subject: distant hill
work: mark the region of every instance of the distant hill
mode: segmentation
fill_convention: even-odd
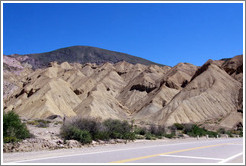
[[[163,65],[155,63],[145,59],[127,54],[119,52],[93,47],[87,46],[71,46],[73,47],[68,47],[59,49],[52,51],[43,53],[29,54],[23,55],[28,57],[29,58],[25,58],[23,62],[27,62],[27,63],[32,65],[34,69],[37,68],[41,68],[46,67],[48,66],[50,62],[56,61],[59,63],[66,62],[73,63],[75,62],[83,64],[88,63],[93,63],[100,64],[108,62],[112,63],[116,63],[121,61],[125,61],[132,64],[137,64],[137,63],[145,65],[156,65],[163,66]],[[20,55],[13,55],[15,57]]]

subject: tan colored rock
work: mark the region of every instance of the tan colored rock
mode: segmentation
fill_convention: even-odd
[[[236,110],[238,91],[240,88],[240,83],[229,76],[226,72],[222,70],[214,64],[209,64],[207,69],[194,78],[178,95],[176,95],[168,105],[160,111],[158,117],[161,124],[169,125],[173,123],[195,123],[211,119],[219,118],[227,116],[232,111]]]
[[[19,75],[13,73],[16,69],[5,66],[4,75],[4,94],[9,94],[4,99],[4,106],[7,111],[14,110],[23,117],[30,118],[45,118],[55,115],[63,116],[94,117],[105,119],[109,118],[130,120],[135,119],[137,123],[141,122],[168,125],[175,123],[205,123],[209,121],[214,124],[221,120],[219,126],[231,128],[242,121],[242,116],[237,112],[242,112],[243,104],[243,99],[242,78],[243,74],[242,67],[242,56],[237,56],[231,59],[215,61],[209,59],[203,66],[198,67],[188,63],[180,63],[173,67],[165,66],[162,67],[154,65],[147,66],[139,64],[134,65],[126,62],[119,62],[115,64],[107,63],[99,65],[87,63],[83,65],[74,63],[63,62],[63,64],[51,63],[50,67],[33,71],[23,66]],[[22,64],[17,62],[17,66]]]

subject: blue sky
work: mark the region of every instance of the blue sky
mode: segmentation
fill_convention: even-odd
[[[44,4],[30,4],[25,3],[13,4],[4,3],[3,8],[3,53],[7,55],[15,53],[22,54],[48,52],[60,48],[78,45],[84,45],[97,47],[126,53],[153,61],[157,63],[173,66],[180,62],[188,62],[200,66],[209,59],[218,59],[232,57],[243,53],[243,4],[202,3],[194,4],[186,3],[160,4],[138,4],[134,3],[120,4],[65,4],[52,3]]]

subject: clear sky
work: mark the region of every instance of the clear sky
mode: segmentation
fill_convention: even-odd
[[[188,62],[200,66],[209,59],[218,59],[232,57],[243,53],[243,4],[228,4],[215,3],[195,4],[183,3],[179,4],[175,3],[171,4],[138,4],[134,3],[122,4],[85,4],[81,3],[71,4],[60,4],[56,3],[48,4],[28,4],[24,3],[16,4],[9,4],[5,3],[3,6],[3,53],[7,55],[15,53],[22,54],[48,52],[60,48],[78,45],[92,46],[121,52],[144,58],[162,64],[173,66],[180,62]]]

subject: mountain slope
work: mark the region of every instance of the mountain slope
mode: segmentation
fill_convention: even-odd
[[[41,68],[33,71],[27,70],[17,62],[14,63],[14,67],[11,63],[6,62],[4,72],[4,82],[8,81],[16,86],[15,90],[4,97],[4,106],[6,111],[14,110],[19,114],[27,118],[46,118],[50,115],[92,117],[98,117],[102,119],[112,118],[116,119],[135,120],[135,124],[148,124],[153,123],[168,126],[174,123],[192,123],[201,124],[208,128],[217,130],[219,127],[234,128],[243,122],[243,86],[242,82],[243,72],[242,68],[243,62],[243,55],[224,60],[208,60],[203,66],[199,67],[186,63],[180,63],[173,67],[152,65],[133,64],[123,61],[116,63],[111,63],[107,62],[102,64],[91,63],[81,64],[64,62],[60,64],[53,62],[46,68]],[[17,66],[25,73],[18,76],[13,75]],[[10,89],[3,89],[5,94]],[[13,84],[18,81],[18,84]]]
[[[127,54],[108,50],[94,47],[86,46],[71,46],[73,47],[68,47],[59,49],[52,51],[43,53],[31,54],[27,54],[24,56],[29,58],[23,60],[22,62],[28,63],[32,65],[34,69],[39,68],[46,67],[48,66],[50,62],[56,61],[59,63],[65,62],[72,63],[79,63],[83,64],[88,63],[93,63],[100,64],[108,62],[111,63],[116,63],[121,61],[125,61],[132,64],[136,64],[138,63],[146,65],[152,65],[150,64],[161,65],[145,59]],[[12,55],[15,57],[19,57],[21,55]]]

